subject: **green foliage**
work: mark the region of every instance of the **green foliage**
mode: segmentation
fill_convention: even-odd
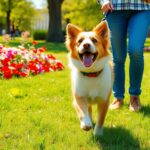
[[[4,18],[2,14],[2,17],[0,13],[0,31],[3,29],[5,29],[5,18]],[[1,31],[0,34],[1,36]]]
[[[35,30],[33,33],[33,39],[36,40],[46,40],[47,31],[45,30]]]
[[[3,18],[1,19],[0,19],[0,23],[2,23],[6,25],[6,17],[8,12],[10,12],[10,17],[11,23],[13,23],[15,27],[16,27],[20,30],[22,31],[23,30],[27,30],[31,29],[32,24],[34,20],[33,21],[34,16],[36,13],[36,12],[32,4],[32,3],[27,0],[10,0],[10,4],[9,2],[8,4],[9,1],[7,0],[1,0],[0,3],[0,18]]]
[[[84,1],[76,0],[77,1],[70,0],[66,0],[63,5],[63,9],[64,15],[63,14],[64,20],[70,19],[71,24],[72,23],[80,26],[87,30],[91,29],[99,23],[102,17],[102,12],[100,10],[100,5],[95,1],[97,0],[82,0]]]
[[[35,17],[36,12],[33,6],[32,7],[32,3],[27,1],[19,1],[16,5],[14,9],[12,11],[11,16],[11,20],[14,24],[15,27],[19,27],[17,28],[21,31],[30,30],[34,20],[34,15]]]
[[[1,0],[0,3],[1,3],[0,8],[1,11],[6,12],[13,9],[18,2],[23,0]]]
[[[149,46],[150,48],[150,38],[147,38],[145,44],[145,46]]]
[[[1,28],[5,28],[3,27],[5,26],[7,30],[8,30],[8,29],[10,26],[10,16],[12,9],[15,7],[16,3],[20,0],[1,0],[0,3],[0,24]],[[6,20],[7,18],[7,22]]]

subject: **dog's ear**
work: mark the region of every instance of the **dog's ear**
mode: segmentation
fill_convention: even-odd
[[[73,39],[77,37],[77,35],[83,30],[75,25],[69,23],[66,28],[66,33],[69,39]]]
[[[109,29],[106,21],[103,21],[97,25],[93,30],[95,33],[103,38],[108,38],[109,36]]]
[[[96,35],[99,35],[97,36],[101,39],[104,50],[107,50],[109,48],[110,44],[110,34],[108,26],[106,21],[103,21],[97,25],[93,30],[94,33],[95,31]]]

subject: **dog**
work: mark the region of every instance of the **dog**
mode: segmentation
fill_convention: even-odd
[[[108,25],[107,25],[106,21],[103,21],[97,25],[92,31],[84,31],[77,26],[72,24],[68,24],[66,28],[66,45],[69,52],[68,59],[69,57],[69,65],[71,69],[72,75],[71,73],[72,85],[73,99],[74,99],[73,103],[81,123],[81,129],[87,131],[93,128],[92,113],[92,104],[97,104],[97,118],[96,123],[94,129],[94,136],[103,136],[103,128],[104,122],[109,105],[109,101],[112,89],[113,79],[113,74],[111,62],[111,56],[109,52],[109,46],[110,40],[109,42],[110,37]]]

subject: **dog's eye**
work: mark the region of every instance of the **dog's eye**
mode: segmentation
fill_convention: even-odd
[[[82,37],[81,39],[79,39],[77,43],[80,44],[82,43],[83,39]]]
[[[97,43],[97,39],[93,38],[91,39],[93,43]]]

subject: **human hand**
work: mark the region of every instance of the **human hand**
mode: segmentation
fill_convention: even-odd
[[[150,0],[144,0],[145,2],[150,3]]]
[[[114,8],[113,7],[112,3],[108,0],[106,1],[105,1],[101,8],[104,13],[108,13],[106,12],[111,11],[112,12]]]

